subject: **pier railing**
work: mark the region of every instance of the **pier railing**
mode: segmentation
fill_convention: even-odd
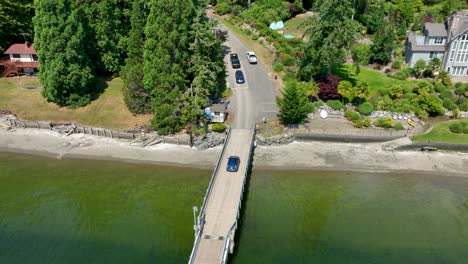
[[[200,242],[201,236],[203,229],[205,220],[205,215],[206,205],[208,200],[211,193],[212,188],[216,179],[216,176],[223,157],[230,137],[231,131],[231,127],[229,127],[227,133],[223,146],[222,150],[219,156],[214,170],[202,204],[199,214],[197,218],[196,230],[194,246],[191,253],[190,258],[188,263],[190,264],[194,263],[195,259],[195,255],[197,251]]]

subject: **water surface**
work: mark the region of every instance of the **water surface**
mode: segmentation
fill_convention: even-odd
[[[464,263],[468,258],[468,179],[440,176],[374,174],[331,172],[258,170],[254,168],[250,179],[240,227],[237,234],[235,253],[231,258],[232,263]],[[201,204],[211,174],[210,170],[86,160],[59,160],[25,155],[0,153],[0,263],[52,263],[187,263],[193,243],[193,223],[192,206]]]

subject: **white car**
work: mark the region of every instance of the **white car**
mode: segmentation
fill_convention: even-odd
[[[246,54],[248,60],[250,64],[255,64],[257,63],[257,59],[256,54],[252,51],[248,51]]]

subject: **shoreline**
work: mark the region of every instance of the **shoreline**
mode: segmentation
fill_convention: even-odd
[[[294,142],[287,145],[271,146],[257,146],[255,150],[253,166],[258,169],[291,170],[332,171],[376,173],[382,174],[389,173],[409,173],[445,176],[468,177],[465,172],[468,168],[468,154],[454,152],[392,151],[387,149],[403,144],[410,143],[409,139],[405,138],[396,141],[380,143],[343,143],[314,141],[310,142]],[[80,134],[65,136],[53,131],[34,129],[17,129],[10,131],[0,127],[0,152],[9,152],[42,156],[60,159],[78,159],[107,160],[139,164],[147,164],[212,169],[215,165],[222,147],[220,146],[205,150],[200,150],[180,145],[160,144],[143,148],[139,146],[130,146],[128,141],[100,137]]]

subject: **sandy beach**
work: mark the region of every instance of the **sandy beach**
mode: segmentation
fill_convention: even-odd
[[[464,153],[448,152],[392,151],[393,146],[410,143],[409,139],[405,138],[395,142],[377,143],[343,143],[321,142],[294,142],[288,145],[272,146],[256,146],[253,167],[283,169],[302,169],[348,171],[385,172],[398,171],[410,171],[444,175],[468,176],[468,154]],[[53,131],[20,128],[8,132],[5,127],[0,127],[0,151],[17,152],[48,156],[58,158],[75,158],[120,160],[128,162],[162,164],[183,166],[213,168],[221,150],[221,146],[205,150],[199,150],[185,146],[162,144],[143,148],[139,146],[131,146],[127,141],[80,134],[65,136]]]

